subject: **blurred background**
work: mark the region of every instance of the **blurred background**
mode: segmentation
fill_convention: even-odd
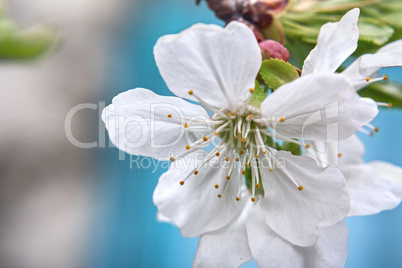
[[[3,0],[2,4],[5,14],[24,28],[39,24],[47,25],[56,31],[58,43],[36,61],[0,59],[0,268],[30,268],[175,267],[190,267],[196,251],[198,239],[183,238],[176,227],[156,221],[156,209],[152,201],[152,194],[159,177],[166,169],[150,158],[133,159],[110,145],[99,117],[100,111],[119,93],[135,87],[144,87],[163,95],[171,95],[159,74],[153,58],[153,46],[160,36],[178,32],[198,22],[222,24],[204,2],[196,7],[193,0],[130,0],[74,0],[66,1],[44,0],[27,1],[21,0]],[[371,216],[346,219],[350,232],[347,267],[402,267],[402,205],[395,209]],[[401,110],[383,109],[374,123],[381,131],[373,137],[362,136],[366,149],[365,161],[382,160],[402,166]],[[388,69],[386,74],[402,83],[402,69]],[[73,138],[81,142],[92,143],[87,149],[75,147],[71,142]],[[80,104],[86,105],[71,118],[70,110]],[[65,125],[71,122],[72,132],[68,139],[65,132]],[[251,261],[243,267],[257,267]],[[150,168],[138,168],[137,162]]]

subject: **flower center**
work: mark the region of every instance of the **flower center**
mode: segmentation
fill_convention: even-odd
[[[248,100],[244,103],[242,107],[235,111],[231,111],[226,109],[218,109],[210,106],[205,102],[196,96],[192,90],[188,93],[195,96],[202,106],[213,113],[210,123],[213,129],[209,134],[194,142],[186,146],[186,152],[176,158],[171,157],[171,162],[201,148],[205,148],[214,143],[214,146],[200,164],[179,183],[184,186],[186,180],[193,175],[198,175],[200,168],[213,159],[217,157],[222,160],[226,164],[219,167],[227,170],[225,178],[218,178],[214,187],[218,192],[217,197],[221,198],[234,172],[239,172],[247,177],[252,178],[245,183],[251,191],[252,196],[251,201],[255,202],[256,189],[262,188],[260,169],[265,169],[273,173],[276,164],[281,161],[274,156],[274,150],[268,145],[272,138],[293,142],[303,146],[302,142],[282,136],[274,132],[270,126],[267,119],[263,117],[260,108],[248,104]],[[299,185],[293,177],[287,172],[285,168],[281,168],[283,172],[298,189],[302,190],[303,186]],[[243,181],[243,176],[240,176],[241,180],[236,198],[239,202]],[[285,122],[286,117],[278,117],[278,123]],[[192,127],[185,123],[184,128]],[[305,144],[305,148],[310,147]],[[251,94],[255,91],[250,90]]]

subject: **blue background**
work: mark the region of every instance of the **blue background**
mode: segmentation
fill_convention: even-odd
[[[151,158],[140,158],[144,165],[151,164],[149,169],[130,168],[129,156],[125,155],[126,160],[120,161],[117,148],[102,148],[94,152],[94,170],[97,170],[98,185],[96,205],[94,209],[95,216],[89,236],[87,260],[84,266],[97,268],[108,267],[190,267],[196,251],[198,239],[182,238],[177,227],[156,221],[156,209],[152,201],[152,194],[159,177],[166,169],[154,165]],[[166,34],[177,33],[197,22],[212,23],[223,25],[203,3],[197,7],[192,0],[151,1],[142,1],[133,6],[122,20],[119,31],[115,33],[109,84],[104,87],[103,98],[108,105],[114,95],[135,87],[144,87],[162,95],[171,95],[159,74],[153,56],[153,47],[159,37]],[[390,211],[386,211],[376,215],[346,219],[350,231],[347,267],[402,267],[402,206]],[[400,117],[402,111],[382,109],[380,114],[373,124],[380,127],[380,132],[373,137],[361,135],[366,147],[365,160],[383,160],[402,166],[401,152],[402,148],[401,137],[402,129]],[[391,69],[386,71],[392,80],[402,75],[401,70]],[[255,262],[250,262],[243,267],[256,267]]]

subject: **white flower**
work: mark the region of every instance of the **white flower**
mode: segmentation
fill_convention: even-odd
[[[364,148],[357,136],[354,135],[348,139],[339,143],[328,143],[325,150],[323,143],[314,142],[310,144],[319,151],[325,151],[325,155],[317,153],[313,155],[322,161],[319,162],[324,166],[328,164],[338,165],[345,177],[351,200],[351,208],[348,216],[368,215],[396,207],[400,203],[402,196],[402,169],[386,162],[377,161],[365,164],[362,159]],[[357,24],[360,9],[354,9],[348,12],[338,23],[328,23],[322,26],[318,39],[317,46],[311,51],[304,64],[302,74],[305,75],[313,73],[334,73],[339,67],[357,48],[359,35]],[[374,82],[385,79],[385,76],[374,78],[382,67],[402,66],[402,40],[398,40],[383,47],[374,54],[366,54],[360,57],[340,74],[354,86],[355,90],[359,90]],[[359,131],[368,134],[379,129],[367,123],[366,128]],[[380,106],[389,106],[389,103],[376,103]]]
[[[325,73],[334,73],[346,59],[350,57],[357,48],[359,36],[359,30],[357,24],[359,16],[359,8],[351,9],[339,22],[325,24],[321,27],[316,46],[310,53],[306,59],[302,71],[302,75]],[[387,76],[375,77],[380,69],[386,67],[402,66],[402,40],[398,40],[384,46],[374,54],[366,54],[361,56],[351,64],[348,68],[341,72],[341,76],[348,80],[354,86],[355,90],[359,90],[367,86],[371,83],[382,80],[387,79]],[[378,105],[384,105],[382,102]]]
[[[342,174],[334,167],[320,168],[313,159],[303,156],[294,156],[288,152],[278,152],[264,143],[269,136],[307,146],[291,138],[319,141],[337,141],[338,133],[327,132],[327,124],[339,123],[339,139],[346,139],[377,115],[377,106],[373,101],[359,98],[349,83],[339,75],[333,74],[308,75],[284,85],[268,96],[259,108],[249,104],[254,88],[255,79],[261,64],[261,52],[251,30],[241,23],[232,22],[224,29],[217,26],[198,24],[177,35],[170,35],[160,38],[154,49],[157,65],[170,90],[177,96],[198,102],[213,114],[211,118],[201,106],[185,102],[181,98],[159,96],[146,89],[135,89],[121,94],[113,99],[113,104],[106,108],[102,115],[113,143],[125,152],[160,158],[170,158],[173,163],[168,171],[161,177],[154,194],[154,201],[162,218],[168,219],[180,228],[183,236],[193,237],[225,227],[238,216],[245,198],[241,193],[244,172],[248,165],[252,170],[251,198],[254,203],[259,186],[263,184],[265,193],[261,201],[262,214],[268,227],[281,237],[298,246],[310,246],[316,243],[319,235],[318,227],[332,226],[342,220],[349,212],[349,197]],[[223,162],[226,166],[213,166],[214,161]],[[321,117],[320,109],[331,116]],[[216,145],[208,152],[201,149]],[[284,159],[283,166],[278,164]]]

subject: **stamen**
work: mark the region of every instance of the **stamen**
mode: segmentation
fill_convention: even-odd
[[[360,132],[365,134],[369,136],[373,136],[373,132],[369,131],[365,129],[362,128],[358,130]]]
[[[251,88],[249,89],[250,93],[254,93],[254,88]]]
[[[299,185],[291,175],[285,168],[281,168],[281,169],[289,179],[298,189],[298,190],[302,190],[303,188],[303,186]]]
[[[184,186],[182,185],[184,185],[184,181],[180,181],[180,185]]]
[[[374,126],[370,124],[368,124],[364,125],[372,130],[372,131],[377,132],[379,131],[379,128]]]
[[[240,112],[241,115],[245,113],[244,112],[246,108],[250,101],[253,94],[251,93],[248,97],[244,102],[241,107]]]
[[[219,187],[219,185],[217,183],[215,186],[215,189],[218,189]]]
[[[219,198],[221,198],[221,195],[219,194],[216,196]]]
[[[240,201],[240,198],[238,197],[236,197],[236,201]]]
[[[365,81],[366,80],[368,82],[370,82],[370,77],[366,77]]]
[[[383,78],[384,80],[388,80],[389,77],[387,75],[383,75]]]
[[[172,114],[168,114],[167,117],[170,118],[172,117]]]
[[[338,153],[338,156],[339,158],[342,157],[342,153]]]
[[[205,135],[203,138],[203,141],[208,141],[208,139]]]
[[[255,202],[256,200],[253,196],[251,199],[252,202]]]
[[[214,135],[218,135],[220,131],[230,124],[231,123],[233,122],[230,120],[228,120],[228,121],[219,127],[214,131]]]
[[[218,114],[224,117],[226,116],[220,111],[216,108],[210,105],[206,102],[204,101],[195,94],[193,90],[190,90],[188,93],[196,98],[197,100],[203,107],[212,112],[215,114]]]
[[[186,147],[187,150],[190,150],[191,148],[188,144]]]
[[[390,108],[392,107],[392,103],[380,102],[376,102],[377,106],[382,106]]]
[[[194,175],[198,175],[198,170],[195,170],[194,173]]]
[[[282,115],[279,119],[280,122],[285,122],[285,117],[283,116]]]
[[[188,124],[186,122],[184,125],[184,128],[188,128]]]
[[[170,161],[173,162],[175,161],[175,158],[174,157],[170,157]]]

